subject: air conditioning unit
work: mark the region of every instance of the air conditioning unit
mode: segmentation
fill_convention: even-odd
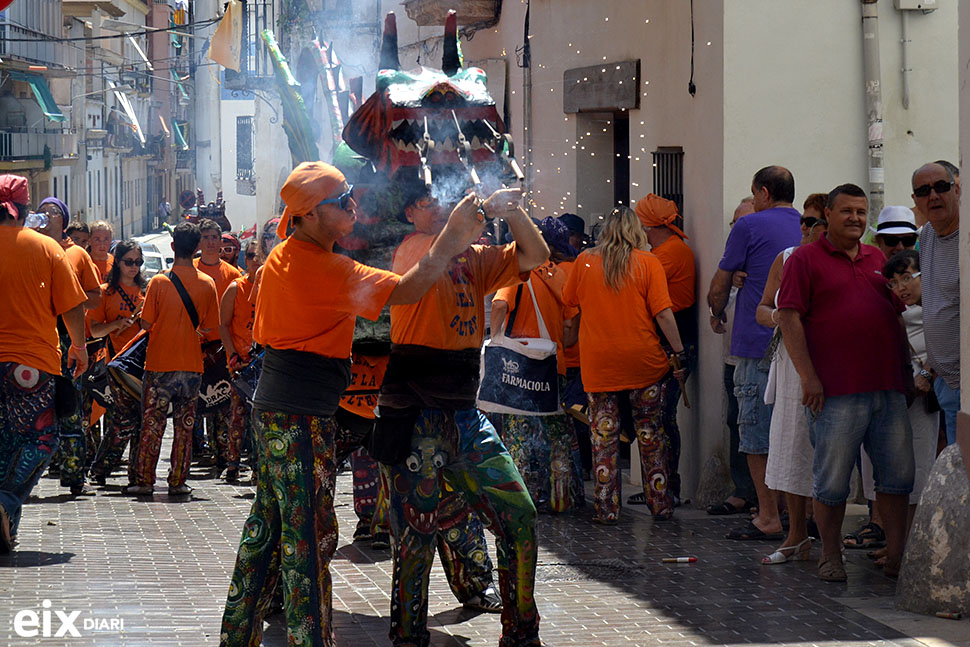
[[[939,0],[894,0],[894,5],[897,10],[906,10],[928,12],[938,9],[939,5]]]

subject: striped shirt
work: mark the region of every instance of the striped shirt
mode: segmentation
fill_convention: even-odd
[[[941,376],[951,389],[960,389],[960,288],[959,265],[959,229],[944,237],[938,237],[931,224],[927,223],[923,228],[920,238],[920,260],[924,332],[929,365]]]

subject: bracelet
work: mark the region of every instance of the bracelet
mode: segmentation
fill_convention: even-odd
[[[778,322],[776,316],[778,312],[778,308],[776,308],[772,310],[770,315],[770,319],[774,324],[778,325]]]
[[[70,347],[71,349],[80,350],[85,350],[86,352],[86,346],[79,346],[75,345],[72,341],[72,343]]]
[[[723,311],[719,314],[715,314],[712,307],[709,307],[709,312],[711,317],[720,320],[724,314]]]
[[[482,223],[489,218],[485,210],[483,203],[479,203],[477,208],[478,222]]]

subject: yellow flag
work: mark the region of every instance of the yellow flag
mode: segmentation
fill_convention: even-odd
[[[242,35],[242,7],[239,0],[229,0],[225,13],[210,41],[208,58],[213,61],[227,68],[240,71]]]

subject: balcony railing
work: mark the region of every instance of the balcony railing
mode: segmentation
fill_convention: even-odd
[[[53,68],[75,68],[77,56],[68,44],[49,40],[50,35],[20,26],[11,22],[4,14],[0,13],[0,58],[5,60],[16,59],[32,64],[43,65]],[[13,39],[32,39],[28,41],[10,42]]]
[[[243,30],[240,71],[226,70],[225,79],[226,88],[232,90],[248,90],[272,87],[274,72],[269,52],[260,38],[260,34],[265,28],[277,33],[277,15],[279,2],[275,0],[243,0]]]
[[[77,138],[71,129],[4,128],[0,128],[0,160],[4,161],[25,160],[44,160],[49,156],[51,160],[60,158],[77,156]]]

